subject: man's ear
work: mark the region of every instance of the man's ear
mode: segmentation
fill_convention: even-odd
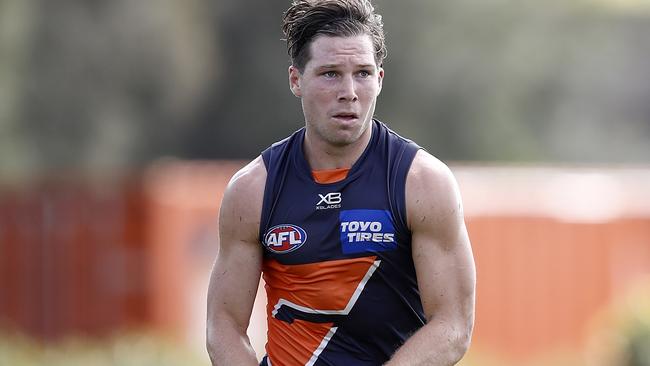
[[[378,95],[379,95],[382,89],[384,74],[384,69],[381,67],[379,67],[378,70],[378,80],[379,88],[377,94]]]
[[[292,92],[296,97],[300,97],[302,96],[300,87],[301,79],[301,74],[297,67],[293,65],[291,65],[288,70],[290,88]]]

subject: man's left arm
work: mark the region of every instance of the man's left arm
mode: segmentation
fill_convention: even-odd
[[[422,303],[427,323],[418,331],[399,349],[385,366],[420,365],[446,366],[456,364],[463,356],[469,347],[474,321],[475,286],[475,267],[469,239],[464,221],[461,199],[455,179],[447,166],[423,150],[417,153],[407,177],[406,192],[407,220],[412,233],[412,251]]]

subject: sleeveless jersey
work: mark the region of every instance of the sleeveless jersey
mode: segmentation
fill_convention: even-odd
[[[267,295],[268,340],[266,346],[267,355],[262,363],[275,366],[294,365],[339,366],[343,365],[374,366],[383,364],[407,338],[425,323],[411,251],[411,236],[406,223],[405,182],[408,170],[419,147],[409,140],[402,138],[379,121],[373,120],[371,141],[343,181],[326,184],[315,183],[303,152],[304,128],[265,150],[262,155],[267,171],[260,229],[260,241],[264,248],[263,273]]]

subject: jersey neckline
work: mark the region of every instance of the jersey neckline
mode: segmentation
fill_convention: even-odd
[[[346,177],[343,179],[335,182],[327,183],[320,183],[314,179],[311,168],[305,157],[304,149],[303,147],[306,129],[303,127],[301,130],[301,134],[298,139],[298,154],[295,155],[297,169],[302,177],[307,179],[314,184],[322,186],[330,186],[343,183],[352,180],[362,172],[364,164],[371,152],[377,144],[379,137],[379,129],[378,125],[380,122],[373,118],[371,127],[372,129],[371,137],[363,152],[354,164],[350,167]]]

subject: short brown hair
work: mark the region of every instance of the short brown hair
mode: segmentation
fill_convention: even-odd
[[[371,37],[375,52],[375,60],[378,66],[382,65],[387,53],[381,15],[375,13],[370,0],[294,0],[291,6],[284,14],[282,30],[286,38],[288,51],[292,64],[302,72],[310,58],[309,45],[319,35],[344,37],[368,34]]]

